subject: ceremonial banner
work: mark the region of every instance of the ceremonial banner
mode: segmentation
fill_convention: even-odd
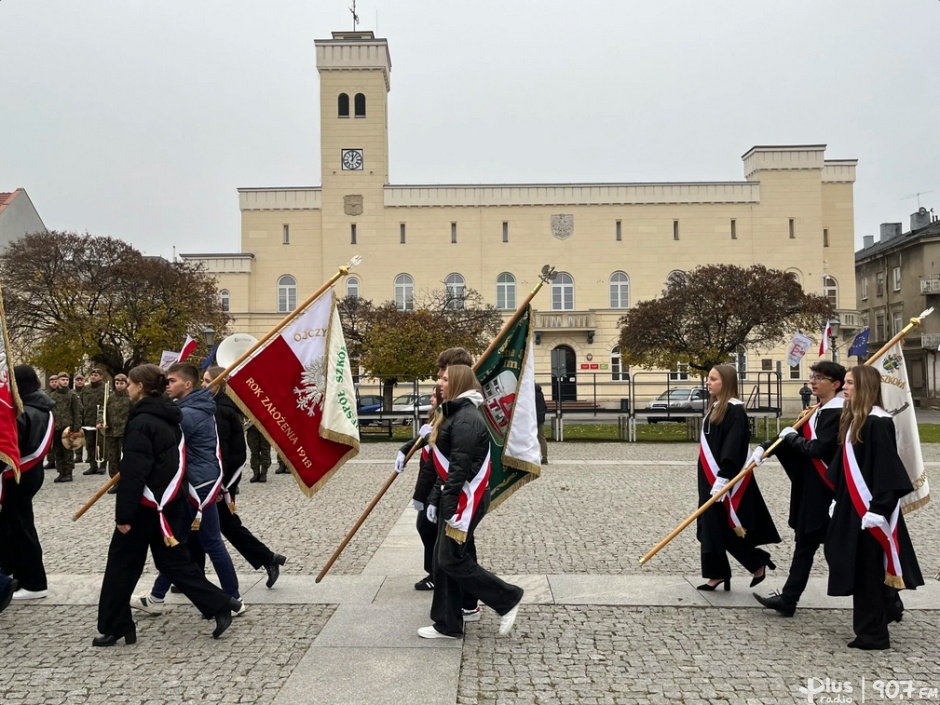
[[[915,490],[900,500],[902,512],[907,513],[921,507],[929,501],[929,487],[925,471],[915,413],[901,344],[899,340],[882,356],[868,363],[878,371],[882,380],[881,390],[885,409],[893,418],[896,432],[898,452]]]
[[[819,348],[819,356],[822,356],[828,351],[830,338],[832,335],[831,323],[828,320],[823,332],[822,337]]]
[[[179,361],[179,352],[175,351],[163,350],[159,366],[164,372],[168,370],[170,366]]]
[[[10,363],[10,349],[2,298],[2,292],[0,292],[0,468],[10,467],[18,479],[20,468],[20,459],[16,418],[22,411],[22,403],[17,392],[12,367]]]
[[[483,388],[484,403],[481,407],[490,432],[492,468],[490,478],[491,508],[495,508],[520,487],[539,476],[541,456],[538,442],[535,397],[534,359],[531,325],[531,307],[527,307],[525,312],[513,326],[504,334],[491,354],[477,363],[476,375]]]
[[[851,356],[863,357],[867,355],[870,332],[870,328],[867,328],[856,335],[851,345],[847,354]]]
[[[787,357],[787,363],[790,367],[794,367],[798,366],[801,360],[809,349],[812,344],[812,340],[804,334],[797,332],[788,348]]]
[[[251,421],[255,423],[285,460],[307,495],[312,496],[347,460],[359,453],[359,434],[352,374],[333,291],[332,289],[311,304],[233,370],[226,381],[233,397]]]

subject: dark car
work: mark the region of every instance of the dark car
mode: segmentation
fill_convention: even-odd
[[[662,393],[653,401],[647,405],[647,418],[649,423],[656,423],[660,421],[673,421],[680,422],[691,416],[702,416],[708,399],[708,392],[701,388],[673,388]],[[655,413],[658,409],[662,414]]]
[[[383,400],[381,396],[373,395],[364,395],[362,396],[357,396],[357,413],[360,418],[360,425],[369,425],[374,421],[378,419],[362,419],[362,414],[370,414],[382,412],[383,407]]]

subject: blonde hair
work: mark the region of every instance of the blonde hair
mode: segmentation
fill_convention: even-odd
[[[851,398],[846,399],[840,420],[839,435],[839,442],[843,444],[850,425],[852,429],[851,443],[861,443],[861,430],[874,405],[883,406],[881,387],[881,375],[874,367],[862,365],[853,368],[846,373],[852,374],[854,390]]]
[[[714,365],[712,370],[716,371],[722,383],[721,390],[717,396],[710,396],[710,401],[713,406],[710,416],[711,423],[718,424],[722,423],[728,407],[729,399],[738,397],[738,388],[737,373],[735,367],[729,364]]]

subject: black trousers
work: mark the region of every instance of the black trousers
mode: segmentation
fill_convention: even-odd
[[[47,590],[48,585],[42,557],[42,549],[36,529],[32,501],[44,482],[44,470],[41,461],[22,474],[18,486],[12,477],[4,481],[4,492],[3,507],[0,513],[0,570],[17,579],[21,588],[31,591]]]
[[[794,552],[789,571],[789,575],[781,592],[781,597],[789,604],[796,606],[808,583],[815,555],[818,550],[824,543],[826,530],[822,529],[812,533],[797,537]]]
[[[463,619],[461,609],[464,592],[470,592],[500,615],[507,614],[520,600],[524,591],[519,587],[507,583],[478,564],[475,557],[475,551],[470,550],[472,536],[476,527],[484,517],[490,502],[490,494],[487,490],[476,514],[470,524],[466,543],[462,544],[447,536],[444,529],[446,522],[442,517],[438,522],[438,533],[434,557],[433,578],[435,585],[430,613],[431,618],[437,631],[452,636],[463,636]]]
[[[217,502],[221,534],[256,570],[269,565],[273,562],[274,552],[250,532],[242,523],[239,516],[232,513],[225,501]],[[198,541],[193,543],[190,547],[191,558],[204,572],[206,555]]]
[[[434,549],[437,538],[438,528],[436,524],[429,521],[424,510],[417,511],[416,526],[417,532],[421,539],[424,550],[424,570],[428,575],[432,575]]]
[[[205,576],[191,560],[185,542],[173,547],[166,546],[160,528],[157,510],[140,505],[134,525],[126,535],[115,529],[111,542],[99,599],[97,627],[100,634],[125,635],[134,625],[129,601],[142,573],[149,548],[157,569],[171,580],[199,610],[205,618],[209,619],[228,607],[230,598],[227,594],[207,580]],[[176,535],[187,521],[184,500],[176,500],[168,506],[165,515]]]
[[[885,585],[884,551],[879,543],[869,531],[860,531],[856,550],[855,571],[855,580],[853,594],[853,629],[859,642],[867,646],[886,648],[890,646],[888,627],[888,605],[898,599],[896,590]]]
[[[748,572],[753,573],[766,565],[771,556],[768,552],[749,544],[745,538],[737,536],[726,522],[721,525],[724,535],[725,551],[708,552],[702,551],[701,558],[702,576],[708,579],[722,579],[731,577],[731,568],[728,558],[729,554],[737,560]]]

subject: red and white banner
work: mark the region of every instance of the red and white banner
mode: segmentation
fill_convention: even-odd
[[[831,323],[827,321],[820,343],[819,350],[819,356],[823,356],[829,349],[829,343],[832,332]]]
[[[356,401],[351,368],[332,288],[329,293],[320,297],[232,371],[227,381],[235,401],[278,450],[308,496],[313,494],[348,460],[359,453],[359,436]]]
[[[8,467],[13,469],[14,475],[18,479],[21,461],[18,444],[18,434],[16,420],[18,414],[22,412],[22,404],[16,389],[15,380],[10,362],[10,351],[6,326],[5,312],[3,307],[2,292],[0,292],[0,468]]]
[[[180,352],[175,351],[165,350],[162,352],[161,359],[159,366],[165,371],[169,369],[169,367],[178,362],[183,362],[197,349],[198,342],[190,336],[188,334]]]
[[[178,362],[183,362],[197,349],[198,342],[190,336],[188,334],[178,357]]]

